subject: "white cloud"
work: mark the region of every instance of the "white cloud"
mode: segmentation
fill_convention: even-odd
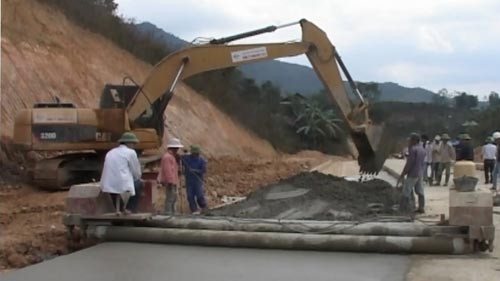
[[[419,28],[418,39],[418,45],[422,50],[427,51],[441,53],[453,53],[454,49],[450,41],[443,38],[440,32],[435,28],[431,26],[423,26]]]
[[[313,1],[293,0],[241,1],[219,0],[116,0],[119,4],[119,12],[140,21],[149,21],[164,29],[188,41],[198,36],[211,37],[222,37],[274,24],[281,24],[305,18],[315,23],[326,32],[343,56],[349,68],[356,79],[368,81],[392,81],[411,86],[420,86],[432,89],[449,88],[453,85],[468,87],[472,93],[481,92],[489,86],[494,90],[500,90],[492,73],[500,73],[500,18],[497,14],[500,10],[500,0],[428,0],[412,1],[390,0],[373,1],[359,0],[317,0]],[[296,27],[286,29],[270,34],[240,41],[237,43],[286,41],[300,38],[300,30]],[[303,64],[307,61],[302,57],[286,60]]]
[[[383,66],[378,70],[379,78],[383,77],[388,81],[398,81],[406,85],[415,87],[420,86],[419,83],[422,77],[427,77],[425,78],[431,81],[438,79],[440,75],[441,76],[447,73],[447,70],[443,68],[438,66],[424,65],[419,64],[410,62],[398,62]]]

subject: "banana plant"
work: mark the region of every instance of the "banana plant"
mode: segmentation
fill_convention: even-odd
[[[338,119],[335,113],[332,109],[322,110],[318,103],[302,101],[301,109],[295,111],[296,117],[294,124],[296,128],[296,133],[311,141],[314,146],[315,146],[321,141],[331,138],[338,139],[343,130],[340,126],[342,120]]]

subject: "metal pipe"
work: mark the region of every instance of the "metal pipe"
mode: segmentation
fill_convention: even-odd
[[[294,22],[277,26],[273,25],[269,26],[255,30],[242,33],[230,36],[217,39],[213,39],[208,42],[211,44],[223,44],[231,42],[237,40],[254,36],[265,33],[268,33],[276,31],[278,29],[288,27],[294,25],[299,24],[298,20],[297,22]]]
[[[354,93],[355,93],[362,103],[365,103],[364,99],[357,86],[350,74],[347,68],[343,62],[339,54],[334,47],[333,51],[338,62],[351,87]]]
[[[464,254],[472,252],[472,247],[464,239],[458,238],[430,237],[407,237],[383,236],[306,234],[288,233],[276,233],[204,230],[156,228],[138,227],[101,226],[92,226],[87,229],[87,236],[107,241],[121,241],[192,245],[273,249],[306,250],[331,251],[371,252],[388,253],[416,253],[439,254]]]
[[[276,29],[286,28],[287,27],[299,24],[300,22],[301,21],[297,21],[289,23],[276,26]]]
[[[188,61],[188,58],[186,57],[182,59],[182,63],[178,71],[170,88],[168,93],[173,93],[173,91],[183,71],[185,66]]]
[[[216,217],[218,218],[180,217],[155,217],[154,219],[146,221],[143,225],[151,227],[194,229],[199,229],[229,231],[271,232],[302,233],[343,234],[356,235],[370,235],[409,236],[430,236],[439,232],[439,230],[444,228],[430,226],[422,224],[403,222],[353,222],[339,221],[335,222],[295,221],[266,220],[254,219],[230,218]],[[459,235],[459,227],[452,229]],[[453,230],[447,229],[448,234]]]

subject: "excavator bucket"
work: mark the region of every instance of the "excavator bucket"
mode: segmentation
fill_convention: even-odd
[[[377,174],[381,170],[390,150],[391,145],[388,142],[390,139],[384,137],[384,125],[377,125],[369,124],[363,127],[363,130],[351,132],[351,136],[358,151],[358,163],[360,167],[360,172],[364,174]]]

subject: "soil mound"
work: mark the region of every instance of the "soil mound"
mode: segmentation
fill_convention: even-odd
[[[379,179],[375,179],[365,182],[349,181],[345,179],[316,172],[305,172],[259,189],[252,193],[243,201],[210,211],[210,215],[223,216],[229,216],[249,218],[301,219],[328,220],[350,220],[367,218],[378,214],[395,215],[394,207],[399,199],[399,193],[388,183]]]

